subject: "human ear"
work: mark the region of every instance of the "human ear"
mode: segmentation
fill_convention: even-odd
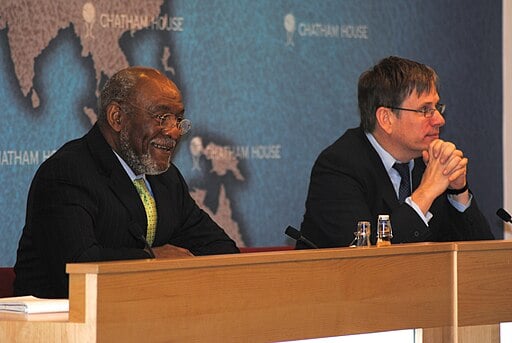
[[[121,113],[122,110],[119,105],[115,102],[111,103],[107,107],[106,113],[107,121],[114,131],[118,132],[121,131],[122,123],[122,118],[123,120]]]
[[[377,124],[381,129],[382,130],[388,134],[392,132],[393,123],[395,118],[391,111],[392,110],[387,107],[382,107],[382,106],[376,109],[376,120]]]

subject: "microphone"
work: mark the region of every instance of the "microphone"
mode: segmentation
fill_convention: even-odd
[[[156,257],[151,247],[147,241],[140,225],[135,222],[131,222],[128,226],[128,230],[133,237],[137,240],[142,242],[144,245],[144,251],[145,251],[149,254],[151,258],[155,258]]]
[[[499,208],[496,213],[503,221],[507,222],[512,223],[512,217],[507,211],[502,208]]]
[[[285,234],[297,241],[300,241],[307,245],[308,247],[317,249],[319,247],[305,237],[296,229],[291,226],[288,226],[285,231]]]

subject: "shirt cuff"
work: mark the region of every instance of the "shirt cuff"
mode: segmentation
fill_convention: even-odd
[[[469,200],[467,204],[465,205],[455,200],[455,195],[452,195],[448,194],[447,196],[448,200],[452,206],[460,212],[464,212],[466,209],[470,207],[473,196],[472,195],[470,191],[469,196]]]
[[[417,204],[412,201],[412,199],[410,196],[405,199],[405,203],[407,203],[420,217],[424,222],[427,227],[430,220],[431,220],[433,216],[431,212],[428,211],[425,216]]]

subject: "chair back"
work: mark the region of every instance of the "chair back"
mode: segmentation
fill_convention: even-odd
[[[12,297],[13,295],[13,285],[15,277],[14,268],[10,267],[0,267],[0,298],[3,297]]]

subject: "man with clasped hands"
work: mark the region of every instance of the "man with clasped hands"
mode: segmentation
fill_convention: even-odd
[[[384,59],[360,76],[358,87],[358,99],[361,121],[360,127],[347,130],[341,137],[319,155],[312,170],[304,217],[301,226],[301,234],[320,247],[331,247],[346,246],[353,240],[358,221],[369,220],[372,226],[372,242],[375,243],[376,221],[379,214],[390,214],[393,231],[392,243],[433,241],[485,240],[495,239],[468,186],[466,178],[468,160],[455,144],[439,139],[440,128],[445,124],[444,113],[445,107],[440,101],[438,90],[438,76],[432,68],[414,61],[392,56]],[[403,179],[393,165],[400,162],[405,169]],[[306,248],[305,244],[299,241],[296,248]]]
[[[41,165],[34,178],[29,192],[25,225],[19,244],[15,268],[16,278],[14,286],[15,294],[53,298],[68,297],[68,281],[64,264],[74,262],[173,257],[240,252],[235,244],[217,224],[196,205],[181,174],[170,161],[180,137],[189,129],[189,121],[183,118],[184,106],[180,92],[174,83],[157,70],[143,67],[131,67],[117,72],[107,82],[100,95],[98,121],[84,137],[67,143]],[[139,195],[134,182],[137,178],[142,188],[147,190]]]

